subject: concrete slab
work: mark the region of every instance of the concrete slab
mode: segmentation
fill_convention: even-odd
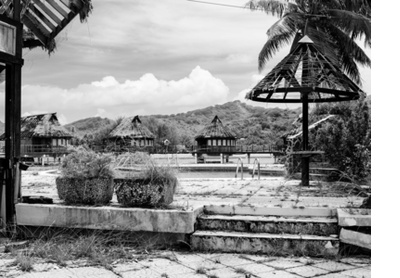
[[[85,207],[58,205],[52,205],[32,204],[18,203],[16,207],[17,224],[31,226],[44,226],[78,228],[112,230],[141,231],[175,233],[179,233],[186,234],[194,232],[194,225],[197,216],[202,210],[201,206],[189,211],[185,211],[173,209],[169,210],[155,209],[131,208],[119,208],[106,206],[102,207]]]
[[[349,230],[342,228],[340,232],[340,234],[339,238],[341,242],[361,247],[366,248],[371,250],[371,235],[358,232]]]
[[[282,270],[300,266],[304,265],[297,259],[279,258],[277,258],[274,260],[265,262],[264,264],[272,267],[278,270]]]
[[[216,269],[208,271],[207,272],[208,277],[213,277],[212,275],[216,275],[214,277],[223,278],[243,278],[244,276],[244,274],[236,271],[234,269],[230,268],[218,268],[220,269]]]
[[[355,269],[345,271],[341,273],[341,274],[356,278],[370,278],[371,276],[371,267],[369,266],[367,267],[363,267]]]
[[[327,270],[331,272],[336,272],[346,270],[353,269],[356,267],[347,264],[333,261],[326,261],[324,262],[313,264],[314,267],[316,267]]]
[[[62,278],[118,278],[119,276],[115,274],[111,271],[101,268],[95,267],[84,267],[80,268],[63,268],[58,270],[54,270],[45,272],[39,272],[27,273],[17,277],[21,278],[55,278],[53,277]],[[134,277],[139,277],[138,275]]]
[[[361,227],[371,227],[371,210],[369,209],[363,209],[345,208],[341,208],[337,210],[338,216],[338,220],[339,226],[346,227],[356,226]]]
[[[289,269],[288,272],[293,273],[299,275],[303,277],[313,277],[317,275],[320,275],[329,273],[329,271],[311,266],[306,265],[304,266],[303,266],[292,268]]]
[[[257,276],[261,273],[265,273],[275,271],[275,268],[271,267],[261,263],[249,263],[251,264],[238,265],[233,268],[237,269],[241,269],[244,270],[249,273],[256,274]]]
[[[303,277],[292,273],[290,273],[285,271],[277,270],[278,271],[273,271],[265,273],[261,273],[257,274],[258,277],[263,278],[299,278]]]

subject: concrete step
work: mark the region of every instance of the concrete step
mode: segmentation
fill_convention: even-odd
[[[231,231],[255,233],[263,233],[278,234],[282,233],[287,234],[303,234],[325,236],[329,236],[333,234],[338,234],[337,218],[329,217],[286,217],[268,216],[246,215],[208,215],[204,214],[199,216],[197,220],[197,228],[201,230],[217,230],[222,231],[226,230]]]
[[[310,235],[277,234],[261,233],[228,232],[224,231],[208,231],[198,230],[191,235],[191,243],[192,249],[200,251],[236,252],[239,253],[260,253],[275,256],[285,256],[289,255],[302,256],[325,256],[329,255],[334,256],[338,254],[339,246],[339,241],[337,237],[330,237]]]

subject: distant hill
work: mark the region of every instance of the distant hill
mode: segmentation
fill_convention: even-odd
[[[66,125],[63,125],[76,137],[81,138],[86,134],[92,134],[98,130],[114,122],[113,120],[107,118],[95,117],[90,117],[92,118],[87,118],[80,120],[74,122]]]
[[[277,143],[281,141],[280,137],[285,133],[293,129],[292,123],[296,120],[301,112],[301,108],[292,109],[267,108],[251,106],[239,101],[233,101],[221,105],[217,105],[182,113],[167,115],[161,115],[139,116],[143,124],[147,126],[154,125],[154,120],[159,125],[165,125],[173,129],[176,134],[178,143],[184,144],[183,139],[194,141],[195,135],[199,133],[206,125],[210,124],[214,116],[218,115],[224,125],[231,129],[235,133],[238,138],[244,138],[247,145],[253,144],[258,145]],[[71,123],[65,126],[70,130],[75,126],[75,136],[81,138],[86,134],[92,134],[102,128],[114,122],[115,121],[105,118],[95,117],[81,120]]]

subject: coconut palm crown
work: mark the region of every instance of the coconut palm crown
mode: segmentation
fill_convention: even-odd
[[[291,51],[294,49],[298,42],[304,35],[308,35],[315,44],[315,47],[347,74],[353,81],[360,85],[361,81],[360,73],[357,64],[370,67],[371,63],[370,59],[363,50],[355,41],[360,39],[364,41],[365,47],[371,47],[371,0],[251,0],[245,5],[252,10],[261,10],[271,15],[279,17],[279,20],[272,25],[267,31],[268,39],[259,54],[258,65],[260,72],[265,66],[267,61],[282,47],[291,43]]]

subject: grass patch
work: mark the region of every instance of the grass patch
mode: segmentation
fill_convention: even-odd
[[[33,258],[28,255],[22,253],[23,254],[19,253],[21,254],[18,254],[13,263],[13,265],[15,265],[19,267],[23,272],[28,272],[32,270],[33,270]]]
[[[150,254],[166,258],[172,261],[177,261],[177,257],[173,254],[169,256],[160,254],[155,251],[166,250],[164,249],[172,250],[177,247],[181,249],[181,246],[172,245],[168,243],[170,239],[159,235],[121,232],[117,231],[83,230],[81,229],[62,229],[46,228],[40,231],[33,231],[29,239],[22,252],[21,247],[9,245],[8,250],[15,259],[15,264],[25,271],[29,271],[34,261],[42,259],[48,262],[55,263],[62,267],[67,266],[70,261],[79,260],[84,260],[86,264],[95,265],[99,265],[107,269],[112,269],[112,264],[118,262],[147,259]]]

